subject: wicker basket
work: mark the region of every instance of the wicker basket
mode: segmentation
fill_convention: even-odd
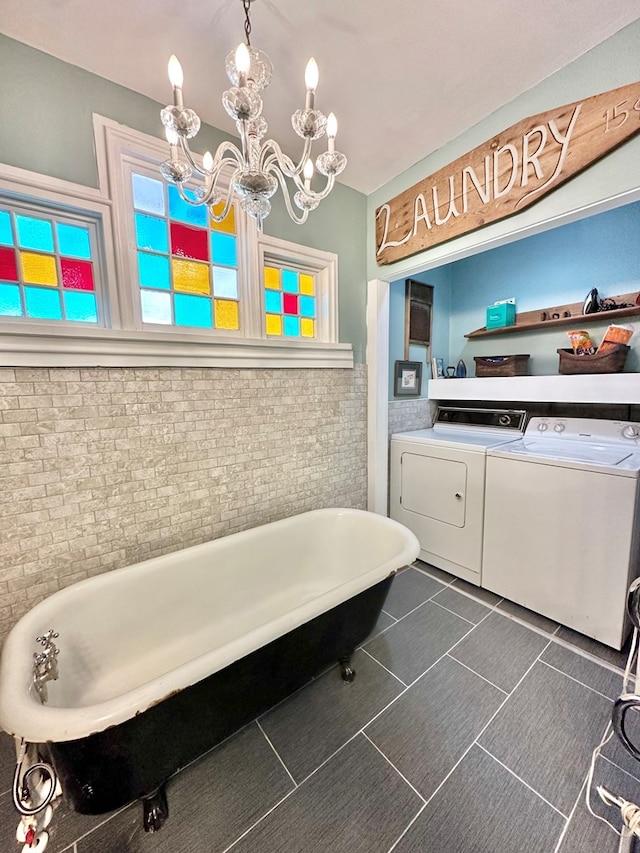
[[[526,375],[530,356],[529,354],[519,354],[515,355],[480,357],[474,357],[475,365],[475,373],[476,377],[504,377]]]
[[[616,348],[601,354],[576,356],[571,349],[558,349],[559,361],[559,373],[568,375],[581,374],[615,373],[623,370],[630,347],[619,343]]]

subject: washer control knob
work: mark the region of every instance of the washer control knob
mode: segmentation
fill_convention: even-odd
[[[622,429],[622,435],[624,438],[633,439],[640,437],[640,427],[635,425],[629,424]]]
[[[562,433],[565,429],[565,424],[561,423],[556,423],[554,426],[554,431],[558,433]]]
[[[547,424],[543,422],[538,424],[538,431],[543,432],[547,430],[548,429],[548,425]]]
[[[511,419],[509,415],[504,414],[499,417],[499,424],[502,426],[506,426],[510,425],[511,421]]]

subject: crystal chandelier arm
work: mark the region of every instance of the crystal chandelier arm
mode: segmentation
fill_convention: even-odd
[[[327,176],[324,189],[317,191],[307,188],[306,182],[301,179],[298,173],[290,175],[280,168],[280,164],[276,164],[275,159],[270,159],[269,166],[265,165],[265,170],[275,173],[278,177],[282,187],[283,174],[292,179],[296,188],[310,199],[314,201],[319,202],[326,198],[333,189],[335,182],[335,175],[331,174]]]
[[[226,141],[220,144],[216,150],[216,156],[212,160],[212,165],[210,169],[205,169],[196,163],[190,150],[186,139],[181,138],[181,147],[188,161],[196,172],[205,177],[205,187],[200,196],[194,200],[185,191],[181,182],[177,184],[178,193],[183,201],[191,206],[198,206],[203,203],[210,206],[210,214],[213,220],[217,222],[223,221],[227,217],[232,201],[232,184],[228,185],[225,195],[217,195],[217,185],[223,171],[226,167],[231,167],[234,171],[238,168],[240,155],[239,151],[233,143]],[[216,215],[213,211],[213,205],[224,199],[225,203],[221,215]],[[233,156],[224,156],[227,151]]]
[[[232,205],[233,191],[233,185],[230,180],[224,192],[218,193],[218,182],[226,165],[231,165],[235,172],[236,166],[235,161],[229,158],[223,158],[219,163],[219,167],[216,172],[211,172],[206,175],[205,187],[201,197],[201,202],[208,205],[211,218],[216,222],[222,222],[227,216]],[[219,214],[214,213],[214,206],[224,200],[223,211]]]
[[[270,172],[276,175],[280,184],[282,191],[287,211],[292,220],[298,224],[303,224],[307,221],[309,210],[307,209],[303,210],[299,217],[296,213],[293,208],[290,197],[289,190],[285,177],[281,170],[273,163],[270,168]]]
[[[232,143],[228,141],[224,141],[217,147],[212,167],[210,171],[214,173],[228,164],[238,168],[242,166],[242,156],[237,147]],[[181,148],[187,160],[194,170],[201,174],[205,175],[208,173],[195,160],[189,146],[188,140],[184,137],[180,137],[180,142]],[[224,156],[227,151],[233,156],[226,158]]]
[[[205,189],[199,188],[200,192],[195,199],[189,196],[184,189],[182,182],[178,182],[176,186],[181,199],[187,204],[191,206],[199,206],[203,204],[212,205],[222,200],[223,196],[218,196],[217,191],[217,184],[220,177],[225,166],[231,165],[235,171],[236,165],[236,161],[229,158],[224,158],[218,162],[218,167],[216,173],[204,173],[206,178]],[[232,192],[232,186],[230,183],[226,191],[226,200],[225,209],[222,215],[218,217],[212,213],[212,216],[215,221],[222,221],[228,213]]]
[[[304,189],[304,192],[312,199],[316,201],[321,201],[329,195],[333,188],[335,183],[335,174],[330,174],[327,179],[324,189],[318,192],[310,189]]]
[[[309,138],[305,139],[303,152],[297,166],[289,156],[284,154],[276,141],[272,139],[267,140],[262,144],[261,151],[261,167],[266,171],[270,171],[272,165],[276,165],[287,177],[294,178],[302,174],[305,165],[310,155],[312,140]]]
[[[232,205],[233,193],[233,189],[231,183],[227,187],[225,203],[222,212],[218,215],[215,214],[213,208],[214,202],[209,202],[209,213],[212,219],[216,222],[221,222],[227,218],[230,209]],[[215,186],[218,176],[216,176],[216,180],[214,180],[212,196],[215,194]]]
[[[216,222],[221,222],[228,216],[233,197],[233,188],[230,183],[226,190],[226,195],[224,207],[222,211],[219,215],[214,213],[213,206],[223,200],[223,196],[218,196],[216,192],[217,181],[220,175],[219,171],[209,189],[205,191],[202,197],[195,200],[189,197],[185,192],[181,184],[177,183],[177,190],[182,200],[186,203],[192,206],[199,206],[206,203],[209,207],[209,212],[212,219]]]

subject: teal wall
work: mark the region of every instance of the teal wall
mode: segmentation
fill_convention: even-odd
[[[448,360],[449,346],[449,320],[451,309],[451,273],[452,265],[447,265],[412,277],[413,280],[433,286],[432,356],[443,358],[445,367],[452,362]],[[394,361],[404,359],[405,288],[405,278],[391,283],[389,295],[389,356],[390,360],[389,381],[389,400],[402,399],[394,396]],[[432,371],[425,359],[425,347],[411,345],[409,351],[409,360],[423,362],[421,397],[426,397],[428,393],[428,382]]]
[[[530,311],[582,301],[594,286],[603,297],[640,291],[640,265],[638,261],[638,247],[640,243],[640,201],[560,227],[451,264],[448,268],[451,277],[450,358],[464,358],[468,368],[473,362],[473,356],[524,353],[531,353],[530,372],[536,375],[557,373],[558,364],[557,348],[570,346],[567,329],[583,328],[579,317],[573,325],[466,341],[464,334],[485,325],[485,307],[500,299],[515,297],[518,311]],[[633,327],[635,332],[625,370],[640,371],[640,324],[635,316],[614,321]],[[595,343],[599,343],[610,320],[604,312],[600,321],[584,325]]]
[[[2,120],[0,124],[0,162],[96,188],[98,179],[93,137],[92,113],[97,113],[150,135],[164,138],[159,113],[161,105],[148,98],[50,56],[0,34],[0,77],[5,83],[2,88]],[[339,307],[340,341],[352,343],[356,362],[363,362],[365,349],[366,271],[366,196],[338,184],[331,195],[313,212],[305,226],[297,226],[289,218],[279,198],[264,228],[266,234],[339,254]],[[222,140],[232,138],[213,127],[203,126],[194,145],[196,151],[213,150]]]
[[[473,355],[531,353],[531,372],[540,375],[558,372],[557,348],[567,346],[566,329],[561,329],[466,340],[464,334],[484,325],[484,308],[496,300],[516,296],[518,310],[523,311],[582,300],[592,286],[601,287],[603,296],[640,290],[638,209],[627,205],[640,197],[640,134],[630,140],[521,213],[391,265],[378,266],[375,260],[375,208],[520,120],[534,114],[639,80],[640,19],[502,108],[368,197],[367,260],[368,277],[402,282],[408,277],[426,281],[442,272],[448,278],[450,309],[434,310],[434,332],[448,339],[445,364],[455,364],[462,356],[470,376],[474,375]],[[640,323],[628,322],[636,331],[626,369],[640,372]],[[596,211],[627,204],[617,219],[604,213],[573,227],[567,223]],[[608,321],[603,313],[603,320],[587,327],[599,341]],[[557,225],[564,226],[555,234],[546,230]],[[400,333],[397,328],[390,329],[391,341]],[[546,231],[519,241],[525,234]],[[396,356],[390,354],[390,375]],[[404,323],[398,314],[393,322]]]
[[[526,312],[582,301],[594,286],[602,298],[640,291],[640,265],[637,258],[640,241],[640,201],[595,215],[422,273],[415,279],[434,285],[433,354],[443,356],[446,365],[455,365],[460,358],[464,359],[469,377],[474,375],[474,356],[530,353],[529,372],[534,375],[557,374],[558,364],[557,348],[570,346],[567,329],[583,327],[578,317],[573,325],[467,340],[466,334],[485,325],[486,307],[498,300],[515,297],[517,311]],[[404,336],[404,278],[390,284],[390,346],[389,399],[393,399],[393,369],[395,360],[403,358]],[[640,321],[635,316],[614,321],[635,329],[625,370],[640,372]],[[610,320],[605,311],[597,322],[590,322],[584,326],[597,346]],[[411,359],[422,360],[420,349],[411,352]],[[429,388],[423,383],[423,397]]]

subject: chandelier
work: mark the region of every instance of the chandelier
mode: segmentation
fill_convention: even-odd
[[[182,199],[190,205],[208,205],[213,219],[220,222],[227,217],[234,193],[240,197],[242,209],[257,221],[259,228],[271,209],[271,199],[280,184],[289,216],[298,224],[305,223],[309,214],[332,190],[337,176],[344,170],[348,159],[334,148],[338,122],[332,112],[327,117],[313,106],[318,82],[318,67],[313,57],[308,61],[305,74],[306,96],[304,109],[297,109],[292,116],[293,129],[305,142],[297,165],[273,139],[265,139],[268,127],[262,114],[263,104],[260,92],[268,85],[274,68],[267,54],[251,46],[250,0],[243,0],[246,43],[242,43],[226,57],[226,71],[232,86],[222,94],[222,103],[229,116],[235,120],[242,148],[230,142],[221,142],[214,155],[207,151],[199,162],[193,157],[188,140],[196,136],[201,126],[200,117],[183,103],[183,72],[178,59],[172,55],[168,67],[174,102],[160,112],[171,155],[160,167],[163,178],[176,185]],[[315,168],[311,153],[312,143],[327,134],[327,149],[316,158],[315,169],[327,179],[321,191],[310,188]],[[194,192],[188,191],[185,186],[194,174],[201,177]],[[226,190],[221,189],[221,176],[226,173],[229,177]],[[290,197],[289,184],[295,191],[293,201],[299,212],[295,210]]]

